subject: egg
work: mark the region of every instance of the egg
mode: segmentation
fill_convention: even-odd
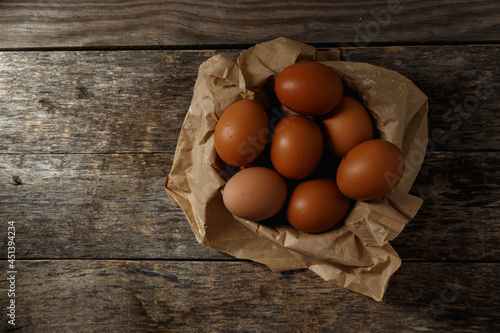
[[[336,176],[337,184],[341,192],[346,196],[353,199],[365,201],[375,199],[383,196],[390,192],[400,181],[404,173],[405,167],[405,162],[404,157],[400,149],[394,144],[388,141],[380,139],[373,139],[365,141],[351,149],[340,162]]]
[[[343,95],[343,84],[338,74],[331,68],[323,64],[315,62],[298,62],[287,67],[278,74],[275,81],[275,93],[280,102],[289,109],[301,115],[316,116],[322,115],[327,113],[334,109],[340,102]]]
[[[214,146],[219,157],[226,163],[233,166],[244,166],[249,164],[257,159],[265,148],[269,134],[269,125],[267,115],[263,107],[258,103],[252,100],[238,100],[227,108],[218,121],[215,129],[214,138]]]
[[[341,194],[334,180],[326,178],[320,178],[302,182],[298,184],[291,194],[286,209],[286,213],[287,219],[291,225],[300,230],[309,233],[316,233],[323,232],[337,225],[345,216],[349,210],[350,204],[350,200]]]
[[[313,171],[321,160],[324,142],[320,127],[312,120],[302,115],[292,115],[282,119],[275,127],[270,147],[270,156],[271,162],[275,169],[285,178],[297,180],[305,177]]]
[[[237,173],[228,180],[223,190],[223,201],[226,208],[234,215],[241,218],[256,221],[264,220],[273,216],[279,212],[285,204],[287,196],[287,186],[285,180],[275,171],[269,168],[263,167],[250,167],[242,170]]]
[[[362,104],[354,98],[349,96],[344,96],[338,106],[331,112],[321,119],[322,126],[324,133],[325,140],[331,152],[339,157],[343,157],[351,149],[362,142],[373,138],[373,126],[368,112]]]

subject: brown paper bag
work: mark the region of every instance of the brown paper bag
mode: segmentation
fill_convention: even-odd
[[[237,64],[220,55],[210,58],[200,66],[191,105],[186,115],[176,148],[173,165],[165,184],[170,201],[182,208],[197,239],[201,244],[239,258],[249,259],[266,265],[274,271],[280,271],[307,268],[313,271],[325,280],[337,285],[382,301],[390,276],[401,266],[401,260],[389,243],[416,214],[422,203],[421,199],[408,194],[424,159],[427,142],[427,97],[410,81],[396,72],[368,64],[339,61],[339,51],[321,52],[310,46],[283,38],[259,44],[241,53]],[[373,116],[381,138],[392,142],[402,149],[407,164],[403,178],[394,191],[382,198],[367,202],[357,202],[342,224],[327,232],[319,234],[309,234],[301,232],[286,224],[267,225],[234,217],[223,205],[221,191],[227,179],[227,168],[216,155],[213,134],[217,121],[228,106],[240,99],[247,98],[259,100],[262,96],[262,88],[269,78],[275,76],[284,68],[296,62],[307,60],[321,62],[333,68],[341,77],[345,86],[356,92]]]

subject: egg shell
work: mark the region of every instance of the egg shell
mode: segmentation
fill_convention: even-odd
[[[313,120],[301,115],[294,115],[283,118],[275,127],[270,147],[270,157],[273,167],[285,178],[297,180],[305,177],[311,173],[316,167],[321,159],[324,143],[323,137],[320,128]]]
[[[291,65],[282,70],[275,79],[275,92],[277,97],[281,103],[291,110],[302,115],[317,116],[325,114],[329,112],[339,104],[343,95],[343,84],[338,74],[331,68],[323,64],[309,61],[310,62],[299,62]]]
[[[326,178],[321,178],[302,182],[293,190],[288,201],[286,211],[287,219],[291,225],[300,230],[309,233],[316,233],[323,232],[337,225],[345,216],[349,210],[351,201],[340,192],[334,180]]]
[[[321,118],[321,121],[325,140],[331,152],[339,157],[343,157],[351,149],[362,142],[373,138],[373,126],[371,119],[367,110],[359,101],[352,97],[348,96],[344,96],[338,106],[331,112]]]
[[[244,166],[249,164],[257,159],[265,148],[269,135],[269,125],[267,115],[263,107],[258,103],[252,100],[239,100],[226,109],[219,120],[216,126],[214,136],[214,145],[218,155],[225,163],[234,166]]]
[[[338,187],[343,194],[350,198],[363,201],[376,199],[389,193],[400,181],[404,173],[405,167],[405,162],[404,157],[400,149],[394,144],[388,141],[380,139],[374,139],[365,141],[350,150],[344,157],[340,163],[337,172],[336,178]]]
[[[286,202],[287,194],[287,188],[285,180],[275,171],[269,168],[263,167],[249,167],[240,171],[228,180],[223,190],[223,201],[225,206],[232,214],[241,218],[256,221],[264,220],[273,216],[279,212]]]

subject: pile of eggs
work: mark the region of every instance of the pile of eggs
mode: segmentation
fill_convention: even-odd
[[[370,114],[360,101],[345,94],[342,82],[339,76],[332,68],[317,62],[298,62],[284,69],[277,76],[271,93],[277,101],[281,110],[286,110],[287,115],[277,119],[270,119],[269,114],[258,102],[251,100],[239,100],[227,108],[215,126],[214,143],[217,154],[224,163],[240,169],[227,182],[222,192],[224,205],[234,216],[254,221],[262,221],[282,213],[292,226],[307,233],[319,233],[329,230],[343,220],[349,211],[353,200],[372,200],[383,196],[392,191],[402,178],[405,167],[404,158],[400,149],[389,141],[374,138],[374,130]]]

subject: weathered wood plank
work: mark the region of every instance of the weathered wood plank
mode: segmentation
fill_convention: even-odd
[[[498,153],[488,153],[466,152],[462,153],[446,152],[436,152],[426,158],[422,169],[412,189],[412,193],[424,199],[424,203],[416,217],[392,243],[394,247],[403,258],[422,258],[436,260],[467,260],[474,257],[489,260],[497,260],[499,256],[498,245],[500,230],[499,220],[500,212],[500,162]]]
[[[197,52],[91,52],[3,53],[0,57],[2,69],[0,76],[0,100],[5,101],[0,107],[1,140],[0,152],[116,152],[139,151],[150,152],[173,151],[183,119],[191,98],[198,65],[206,58],[206,54],[196,56]]]
[[[2,18],[0,25],[0,48],[25,48],[97,46],[162,45],[177,45],[251,44],[279,37],[287,37],[307,43],[348,43],[355,46],[365,46],[370,43],[472,42],[483,41],[498,42],[500,35],[500,5],[495,0],[466,2],[454,0],[432,1],[384,1],[378,0],[358,2],[342,1],[212,1],[208,3],[203,1],[169,1],[161,0],[126,2],[115,0],[103,2],[92,0],[74,2],[66,0],[47,0],[43,1],[0,1],[0,11]]]
[[[500,63],[490,61],[500,57],[500,47],[471,45],[462,47],[452,46],[437,46],[432,48],[422,47],[397,47],[375,48],[365,53],[363,49],[343,49],[343,60],[367,62],[397,71],[411,79],[429,98],[429,122],[430,150],[451,149],[457,150],[472,149],[498,149],[500,145],[500,118],[491,115],[500,113],[500,82],[497,78],[500,74]]]
[[[0,221],[14,220],[17,224],[18,255],[26,259],[64,258],[173,259],[232,259],[228,256],[198,245],[181,210],[169,204],[163,185],[172,163],[172,154],[30,154],[26,155],[0,154]],[[414,193],[424,199],[424,205],[415,218],[392,243],[402,258],[440,260],[497,260],[500,254],[498,243],[500,228],[498,223],[500,180],[498,168],[500,157],[498,152],[482,153],[449,152],[429,154],[413,189]],[[6,258],[6,237],[0,237],[0,258]],[[22,185],[17,185],[12,176],[17,176]]]
[[[496,332],[500,327],[500,316],[497,310],[500,306],[500,264],[404,263],[391,280],[386,295],[386,303],[377,303],[368,298],[331,285],[308,271],[295,271],[284,273],[273,273],[263,266],[255,263],[236,262],[100,261],[62,261],[17,261],[16,290],[16,326],[11,328],[4,318],[8,299],[3,296],[0,303],[4,319],[0,324],[3,332],[16,329],[21,332],[162,332],[306,332],[398,332],[421,331]],[[5,296],[8,290],[6,280],[2,279],[0,292]]]
[[[0,52],[0,101],[0,152],[56,153],[173,152],[184,116],[188,109],[199,65],[213,54],[221,53],[233,59],[239,54],[239,50],[203,51],[125,51],[119,52]],[[431,141],[429,148],[435,150],[498,149],[500,145],[500,120],[497,116],[500,103],[500,83],[496,78],[500,76],[500,64],[494,60],[500,58],[500,46],[442,46],[398,47],[380,47],[343,50],[345,55],[356,61],[367,62],[396,70],[415,82],[429,97],[430,112],[429,117]]]
[[[14,220],[17,224],[18,255],[22,257],[49,258],[121,258],[227,258],[217,252],[198,245],[180,208],[170,205],[163,186],[171,166],[173,156],[169,154],[56,154],[52,155],[0,155],[1,184],[0,199],[2,221]],[[17,176],[22,185],[16,185],[11,176]],[[2,249],[6,249],[6,236],[1,241]]]

